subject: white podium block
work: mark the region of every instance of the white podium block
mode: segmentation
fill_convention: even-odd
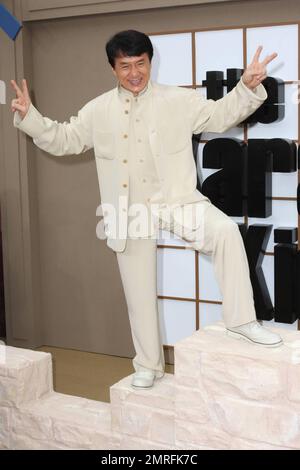
[[[78,397],[60,394],[55,392],[46,397],[23,406],[21,410],[16,410],[12,418],[12,430],[10,447],[14,449],[30,448],[51,449],[116,449],[119,445],[119,438],[111,434],[111,424],[110,405],[107,403],[99,402]]]
[[[1,407],[0,405],[0,450],[3,449],[8,449],[9,447],[9,441],[11,430],[11,419],[12,409],[8,407]],[[0,380],[1,382],[1,377]]]
[[[52,364],[51,355],[48,353],[40,352],[24,349],[5,346],[5,354],[2,356],[6,359],[0,362],[0,404],[3,406],[19,406],[30,401],[38,399],[49,392],[53,391]]]
[[[185,443],[219,449],[243,448],[300,448],[300,408],[299,404],[300,390],[300,333],[281,329],[274,328],[284,339],[284,345],[277,348],[268,348],[228,337],[223,324],[219,323],[196,332],[192,336],[177,343],[175,347],[175,381],[176,385],[175,412],[176,418],[175,423],[176,445]]]
[[[276,329],[283,338],[285,344],[277,348],[267,348],[228,337],[223,323],[216,323],[175,344],[175,375],[166,374],[163,378],[156,380],[153,388],[137,390],[131,387],[132,376],[128,376],[110,388],[111,404],[56,393],[52,390],[51,355],[13,348],[7,348],[6,360],[0,367],[0,449],[101,449],[114,450],[137,449],[167,449],[171,450],[196,449],[300,449],[300,332]]]
[[[133,438],[151,442],[156,445],[165,445],[174,446],[175,441],[174,428],[174,395],[175,391],[174,382],[174,376],[170,374],[166,374],[163,378],[156,380],[154,388],[137,390],[131,387],[131,376],[127,377],[111,387],[110,391],[112,419],[112,430],[121,434],[127,435]]]

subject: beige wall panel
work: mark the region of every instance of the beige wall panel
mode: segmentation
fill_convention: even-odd
[[[2,196],[2,228],[5,234],[5,262],[8,324],[12,325],[9,338],[12,343],[18,332],[30,344],[44,344],[132,357],[133,351],[124,296],[119,276],[115,254],[107,248],[105,242],[97,240],[95,231],[98,220],[95,214],[99,199],[96,169],[92,151],[77,157],[53,157],[36,149],[28,138],[21,136],[13,129],[9,111],[6,107],[2,112],[2,167],[4,174],[1,178]],[[116,31],[131,28],[139,29],[149,33],[289,21],[300,21],[299,3],[295,0],[249,0],[224,4],[202,5],[101,15],[81,16],[52,20],[27,22],[15,45],[4,37],[0,44],[1,56],[9,66],[5,68],[3,78],[7,81],[15,76],[20,80],[25,75],[28,79],[34,103],[44,115],[62,122],[69,119],[89,100],[109,89],[115,84],[104,53],[105,42]],[[27,317],[21,317],[20,305],[25,305]],[[32,2],[31,9],[38,5]]]

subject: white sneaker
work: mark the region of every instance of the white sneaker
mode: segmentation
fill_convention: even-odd
[[[252,343],[262,345],[266,347],[275,347],[279,346],[283,344],[282,338],[277,334],[270,331],[264,327],[257,321],[253,321],[236,327],[227,328],[227,334],[232,337],[240,339],[244,339]]]
[[[133,374],[131,385],[135,388],[145,389],[150,388],[153,386],[155,379],[159,379],[163,377],[164,373],[150,369],[140,367],[142,368]]]

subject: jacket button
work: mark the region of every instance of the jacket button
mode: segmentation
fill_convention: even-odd
[[[124,139],[127,139],[129,137],[127,136],[129,135],[125,134],[123,135]]]
[[[123,184],[123,187],[126,188],[127,188],[127,184]]]
[[[125,110],[125,114],[129,114],[129,111],[127,110]]]
[[[124,159],[123,162],[125,164],[128,162],[127,159]]]

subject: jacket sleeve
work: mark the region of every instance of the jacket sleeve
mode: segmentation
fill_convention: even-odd
[[[238,83],[235,88],[222,98],[216,101],[210,99],[208,100],[201,96],[200,93],[194,90],[190,90],[190,97],[188,101],[188,110],[192,131],[195,135],[204,132],[224,132],[240,123],[255,111],[267,99],[267,94],[265,89],[261,83],[253,92],[245,85],[241,79]]]
[[[79,111],[77,116],[72,116],[69,122],[59,123],[41,115],[37,109],[31,104],[29,109],[23,121],[17,110],[14,116],[14,126],[27,134],[33,138],[33,142],[41,149],[53,155],[58,156],[77,154],[83,153],[93,147],[92,117],[94,100],[88,103]]]

